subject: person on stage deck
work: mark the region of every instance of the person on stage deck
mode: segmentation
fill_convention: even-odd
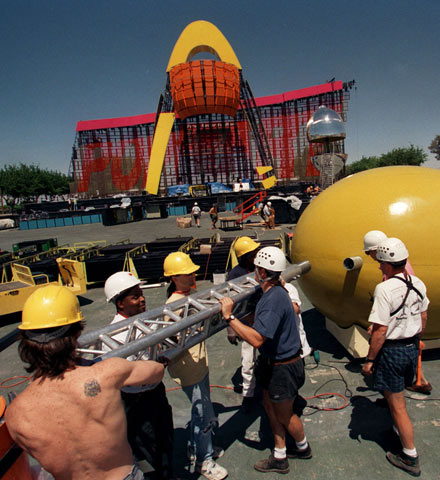
[[[191,214],[193,218],[197,228],[200,228],[201,210],[199,206],[198,207],[198,202],[195,202],[191,211]]]
[[[216,204],[212,206],[209,211],[210,216],[212,225],[211,229],[216,229],[216,224],[218,220],[218,208],[217,204]]]

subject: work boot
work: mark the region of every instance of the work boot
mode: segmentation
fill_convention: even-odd
[[[432,390],[432,386],[429,382],[425,384],[417,385],[415,382],[413,385],[406,387],[406,389],[413,392],[420,393],[428,395]]]
[[[228,476],[228,471],[217,463],[211,458],[206,460],[201,463],[196,463],[196,471],[202,475],[209,480],[222,480]]]
[[[287,458],[302,459],[311,459],[312,457],[312,451],[310,445],[308,444],[306,449],[302,450],[300,450],[296,448],[288,449],[287,452]]]
[[[389,462],[395,466],[405,471],[411,475],[417,477],[421,475],[421,471],[419,463],[419,457],[413,457],[409,456],[402,452],[401,454],[394,454],[390,452],[386,452],[386,457]]]
[[[271,453],[268,459],[259,460],[254,466],[255,470],[265,473],[268,472],[275,472],[283,474],[287,474],[290,470],[289,465],[287,458],[279,460],[274,457],[272,453]]]

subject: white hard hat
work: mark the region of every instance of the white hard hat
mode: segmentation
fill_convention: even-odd
[[[199,204],[196,202],[194,202],[194,206],[197,206]]]
[[[120,294],[129,289],[135,286],[140,284],[141,282],[136,276],[129,272],[120,271],[110,276],[106,281],[104,287],[104,291],[107,301],[107,302],[114,301]]]
[[[276,247],[270,246],[261,249],[257,254],[254,260],[254,265],[275,272],[281,272],[285,270],[287,266],[287,262],[284,254],[281,249]]]
[[[387,238],[386,234],[381,231],[375,230],[371,231],[369,231],[364,237],[364,249],[362,249],[366,252],[373,250],[377,250],[378,245],[382,243]]]
[[[400,239],[396,238],[386,238],[377,248],[376,258],[378,261],[394,263],[396,262],[400,262],[407,259],[409,255],[408,251],[405,245]]]
[[[267,205],[270,206],[273,204],[271,202],[267,202]]]

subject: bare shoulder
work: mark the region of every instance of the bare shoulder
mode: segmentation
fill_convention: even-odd
[[[110,358],[97,363],[91,367],[83,367],[84,369],[81,373],[80,379],[84,386],[84,393],[88,396],[99,393],[99,388],[114,388],[119,389],[127,385],[140,385],[150,383],[158,383],[162,378],[164,373],[164,369],[163,365],[153,361],[137,361],[131,362],[125,359],[117,358]]]
[[[120,358],[110,358],[95,364],[91,367],[87,367],[86,375],[89,380],[85,381],[85,388],[89,389],[91,393],[98,388],[99,383],[110,384],[119,387],[125,378],[130,373],[132,366],[128,360]]]
[[[22,425],[23,421],[23,412],[27,412],[29,401],[28,403],[29,392],[26,390],[20,394],[10,403],[6,409],[5,414],[5,421],[8,427],[9,432],[13,439],[17,441],[17,435]]]

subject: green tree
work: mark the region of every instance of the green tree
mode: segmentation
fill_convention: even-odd
[[[21,201],[36,201],[40,195],[48,195],[50,196],[63,194],[69,192],[69,179],[67,175],[58,172],[42,169],[36,165],[28,165],[21,163],[18,165],[7,165],[0,169],[0,189],[8,205],[12,207]]]
[[[374,156],[370,157],[363,157],[358,161],[352,163],[346,166],[346,174],[349,175],[362,171],[378,167],[379,158]]]
[[[428,148],[429,148],[430,152],[434,154],[435,158],[440,161],[440,135],[437,135],[433,140]]]
[[[420,166],[429,158],[424,150],[411,144],[410,147],[396,148],[387,153],[383,154],[378,157],[362,157],[360,161],[354,162],[346,167],[346,171],[347,175],[374,168],[397,165],[407,165]]]

